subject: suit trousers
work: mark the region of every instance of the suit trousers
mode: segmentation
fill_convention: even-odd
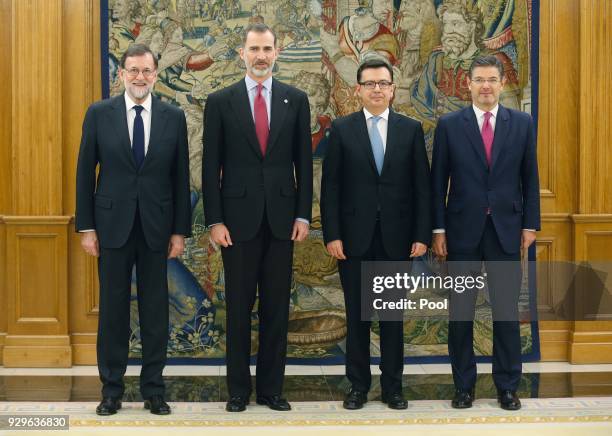
[[[492,220],[489,215],[479,246],[471,253],[448,253],[449,271],[452,275],[480,274],[483,260],[485,269],[493,318],[493,344],[492,369],[494,382],[498,391],[507,390],[516,391],[520,382],[522,369],[521,358],[521,343],[518,316],[518,303],[522,280],[520,258],[520,252],[509,254],[503,250]],[[459,293],[451,291],[449,307],[450,317],[448,339],[448,347],[455,387],[462,390],[472,390],[476,382],[476,364],[473,346],[473,319],[478,289],[473,289]]]
[[[370,355],[370,333],[371,321],[361,319],[361,261],[380,261],[403,260],[390,258],[384,249],[380,227],[380,221],[377,221],[375,231],[368,250],[361,256],[348,257],[338,262],[339,272],[344,294],[347,322],[346,357],[346,375],[354,389],[364,392],[368,392],[371,386]],[[381,357],[380,362],[382,391],[386,394],[401,392],[402,388],[403,358],[403,321],[379,321]],[[406,247],[408,253],[411,247]]]
[[[280,395],[282,391],[286,360],[288,319],[292,270],[293,240],[281,240],[274,237],[269,226],[265,212],[261,226],[254,239],[242,242],[234,242],[232,246],[221,249],[225,273],[226,329],[226,356],[228,392],[230,396],[250,396],[252,388],[249,364],[251,351],[251,318],[256,296],[258,296],[257,314],[259,319],[258,348],[256,367],[256,393],[261,396]]]
[[[98,262],[100,290],[100,299],[97,350],[98,367],[102,386],[102,396],[122,397],[125,388],[123,380],[128,360],[130,333],[130,306],[132,275],[134,266],[136,267],[138,311],[142,349],[142,367],[140,375],[140,389],[142,397],[146,399],[154,395],[164,395],[165,389],[162,374],[166,362],[169,316],[167,273],[167,251],[155,251],[150,249],[146,242],[137,208],[133,226],[126,244],[118,249],[101,248]]]

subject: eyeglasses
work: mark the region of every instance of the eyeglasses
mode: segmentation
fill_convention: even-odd
[[[378,85],[379,89],[384,90],[389,89],[393,84],[393,82],[385,81],[387,80],[384,80],[380,81],[371,81],[359,82],[359,84],[368,90],[373,90],[377,87],[375,86]]]
[[[486,79],[478,77],[479,78],[472,79],[471,81],[477,85],[482,85],[486,83],[488,83],[492,85],[495,85],[501,82],[500,81],[498,78],[494,78]]]
[[[136,78],[141,73],[147,79],[153,76],[156,72],[156,70],[149,69],[147,68],[143,70],[140,70],[136,68],[131,68],[126,70],[125,69],[127,76],[131,79]]]

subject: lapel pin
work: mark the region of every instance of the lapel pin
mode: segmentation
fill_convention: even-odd
[[[285,104],[288,103],[288,99],[284,99],[284,102]]]

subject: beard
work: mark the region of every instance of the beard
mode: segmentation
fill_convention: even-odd
[[[126,89],[129,95],[134,99],[142,100],[142,99],[146,98],[151,91],[151,87],[149,85],[142,87],[127,84]]]
[[[250,65],[249,70],[254,76],[259,77],[264,77],[268,75],[272,70],[274,66],[274,61],[272,61],[268,67],[261,69],[262,68],[257,68],[255,64]]]
[[[467,36],[455,33],[447,35],[443,35],[441,39],[443,50],[446,55],[459,56],[465,52],[469,46],[470,42],[469,38]]]

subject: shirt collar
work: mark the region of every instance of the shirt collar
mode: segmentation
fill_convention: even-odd
[[[472,107],[477,119],[483,118],[485,113],[485,111],[483,111],[473,104]],[[496,118],[499,107],[499,104],[496,104],[494,108],[488,111],[492,113],[493,118],[497,119]]]
[[[124,92],[124,96],[126,107],[126,112],[128,111],[138,104],[134,102],[128,94],[127,92]],[[149,93],[144,102],[140,104],[144,109],[144,110],[149,112],[150,114],[151,110],[152,102],[151,93]]]
[[[388,107],[387,107],[384,112],[379,115],[380,117],[386,121],[388,121],[389,113],[390,112]],[[375,116],[372,114],[364,107],[363,110],[364,113],[367,121],[369,119]]]
[[[250,91],[258,85],[258,82],[252,79],[250,76],[246,75],[245,77],[245,81],[246,85],[248,91]],[[262,83],[263,87],[269,92],[271,91],[272,81],[272,77],[270,77],[263,82]]]

